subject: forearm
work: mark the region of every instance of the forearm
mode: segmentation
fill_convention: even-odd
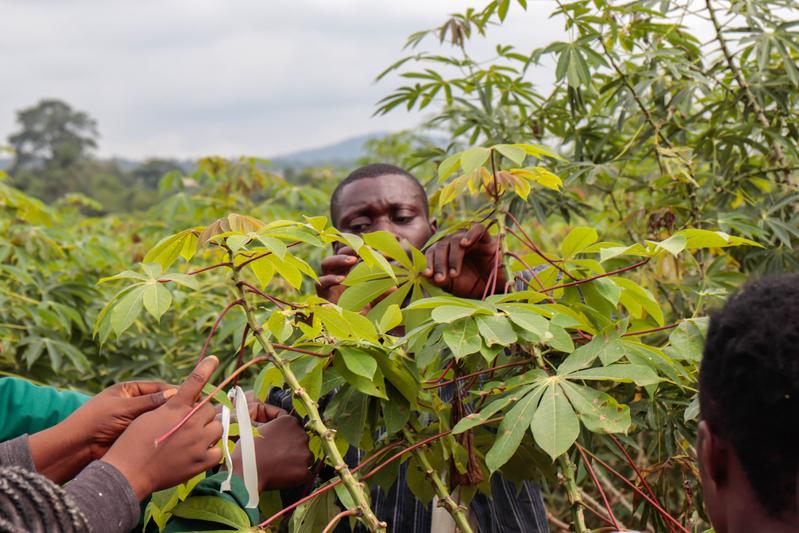
[[[77,432],[70,429],[64,422],[53,427],[37,433],[29,437],[30,452],[36,471],[58,484],[62,484],[74,477],[91,461],[91,453],[89,443]]]
[[[103,461],[94,461],[84,469],[70,482],[65,487],[66,492],[75,502],[80,510],[84,515],[93,531],[108,533],[121,533],[131,531],[137,524],[140,512],[139,501],[127,479],[113,466]]]

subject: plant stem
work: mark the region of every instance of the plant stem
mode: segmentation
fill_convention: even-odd
[[[559,289],[575,286],[587,283],[594,280],[610,276],[637,268],[649,262],[651,258],[646,258],[640,262],[608,272],[590,277],[581,279],[571,282],[557,285],[538,291],[544,293]]]
[[[198,362],[202,360],[205,356],[209,345],[212,338],[221,321],[226,314],[234,307],[242,303],[242,299],[238,299],[228,304],[218,316],[213,325],[207,337],[200,354],[198,360]]]
[[[612,524],[617,531],[621,529],[606,495],[601,483],[599,481],[589,461],[582,448],[577,448],[583,459],[585,466],[601,497],[605,508],[612,523]]]
[[[583,501],[575,480],[574,473],[576,466],[570,459],[566,453],[558,457],[558,462],[560,466],[561,472],[564,477],[568,498],[570,503],[573,517],[573,525],[575,533],[587,533],[588,530],[585,523],[585,519],[583,509]]]
[[[318,410],[317,404],[304,389],[287,362],[280,357],[271,343],[263,334],[263,330],[255,319],[253,309],[246,298],[246,293],[237,270],[233,270],[232,277],[247,318],[247,322],[257,340],[266,352],[268,357],[281,373],[285,381],[291,388],[295,397],[302,403],[308,415],[307,427],[319,437],[326,456],[339,476],[356,505],[359,513],[359,518],[370,531],[385,531],[387,525],[378,519],[370,507],[367,495],[363,487],[351,472],[338,449],[335,443],[335,431],[325,425]]]
[[[341,512],[334,516],[332,520],[328,524],[325,528],[322,533],[328,533],[332,532],[341,520],[347,517],[352,516],[357,516],[357,511],[353,509],[349,509]]]
[[[423,468],[425,474],[432,482],[440,503],[449,512],[456,524],[460,533],[474,533],[469,523],[466,509],[454,501],[450,494],[448,489],[432,465],[424,448],[420,446],[414,452]],[[403,431],[404,438],[410,443],[413,443],[413,437],[406,427]]]

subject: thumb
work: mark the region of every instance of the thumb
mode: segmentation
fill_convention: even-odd
[[[127,413],[135,418],[142,414],[157,408],[166,403],[166,401],[177,393],[177,389],[169,389],[164,391],[130,398],[127,402]]]

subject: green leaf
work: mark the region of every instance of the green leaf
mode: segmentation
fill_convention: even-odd
[[[237,529],[249,528],[251,524],[247,513],[240,507],[238,503],[214,496],[193,496],[176,506],[172,511],[173,515],[183,518],[218,523]]]
[[[367,424],[368,407],[369,397],[361,393],[354,387],[347,386],[336,393],[325,411],[325,415],[333,421],[340,434],[353,446],[357,446],[361,439]]]
[[[273,387],[281,388],[284,381],[282,374],[279,369],[274,366],[270,363],[260,371],[256,379],[253,387],[253,391],[260,402],[264,402],[268,396],[269,390]]]
[[[321,495],[298,507],[294,512],[291,519],[291,526],[290,531],[295,533],[308,532],[321,532],[339,511],[338,507],[335,503],[335,491],[329,491]]]
[[[110,319],[112,327],[117,337],[131,326],[141,312],[143,305],[143,298],[145,287],[139,286],[123,296],[110,312]]]
[[[552,383],[547,387],[540,404],[533,417],[530,427],[537,444],[554,460],[570,448],[579,434],[579,421],[572,407],[558,383]]]
[[[282,343],[290,337],[293,331],[291,325],[284,314],[278,311],[273,311],[266,324],[269,331],[279,343]]]
[[[655,384],[663,381],[650,367],[637,364],[614,364],[608,366],[576,371],[567,375],[568,379],[595,380],[607,380],[619,382],[634,382],[640,386],[645,386]]]
[[[489,347],[497,344],[501,346],[509,346],[517,341],[517,336],[510,323],[507,318],[493,315],[489,316],[480,315],[476,319],[478,329],[486,344]]]
[[[272,252],[276,257],[282,261],[284,260],[287,252],[287,247],[285,243],[279,239],[267,235],[259,234],[257,238],[267,250]]]
[[[187,229],[171,236],[165,238],[160,241],[146,254],[143,260],[144,263],[159,263],[165,271],[178,257],[182,257],[188,261],[196,252],[198,239],[193,229]]]
[[[506,463],[518,448],[532,421],[541,397],[546,388],[539,386],[522,398],[505,416],[498,429],[496,440],[486,455],[486,464],[492,473]]]
[[[380,318],[378,329],[382,333],[387,333],[402,323],[402,312],[398,304],[390,304]]]
[[[598,233],[594,228],[584,227],[574,227],[564,239],[561,244],[561,251],[564,259],[569,259],[588,247],[598,241]]]
[[[393,234],[386,231],[378,231],[362,235],[363,239],[369,246],[382,253],[409,269],[413,268],[411,259]]]
[[[483,147],[474,147],[462,152],[460,159],[464,174],[468,174],[476,170],[488,161],[490,150]]]
[[[602,434],[609,433],[626,433],[631,425],[630,411],[628,406],[619,404],[612,396],[594,389],[565,381],[560,386],[566,394],[570,402],[578,414],[580,420],[587,429],[593,432]]]
[[[383,375],[379,368],[375,372],[372,378],[366,378],[350,371],[343,361],[343,358],[334,358],[333,364],[335,368],[347,382],[361,392],[368,395],[377,397],[385,400],[389,400],[385,390],[385,384]]]
[[[455,359],[460,359],[479,350],[482,343],[477,326],[473,319],[469,318],[463,320],[459,320],[444,329],[442,336],[443,339],[452,352]]]
[[[492,147],[505,157],[517,165],[517,166],[521,166],[527,155],[524,149],[514,145],[502,144]]]
[[[540,315],[525,308],[511,304],[499,306],[505,311],[512,322],[527,332],[531,333],[541,341],[551,340],[552,335],[549,331],[549,321]]]
[[[378,279],[378,280],[363,282],[348,287],[342,294],[338,301],[338,305],[345,309],[358,312],[382,295],[388,290],[395,286],[395,281],[391,279]]]
[[[446,157],[438,167],[438,177],[439,181],[443,181],[453,173],[457,169],[460,164],[461,158],[461,153],[457,153]]]
[[[199,290],[200,286],[199,283],[195,277],[180,273],[167,273],[160,276],[160,280],[167,281],[171,281],[183,286],[184,286],[193,290]]]
[[[373,377],[377,369],[377,362],[374,357],[370,354],[357,348],[346,346],[339,346],[338,350],[346,367],[352,372],[360,376],[370,379]]]
[[[491,402],[481,409],[479,413],[472,413],[459,420],[452,430],[452,434],[459,434],[479,425],[492,418],[493,415],[503,410],[511,404],[515,404],[525,395],[533,389],[537,385],[529,385],[516,391],[512,394],[498,399]]]
[[[473,315],[478,310],[472,307],[466,307],[451,305],[445,305],[434,308],[431,314],[431,318],[438,323],[451,323],[462,318]]]
[[[669,337],[670,345],[668,352],[674,359],[695,361],[696,362],[701,362],[705,341],[705,337],[709,320],[706,316],[701,318],[684,320],[673,330]]]
[[[160,321],[161,316],[169,309],[172,301],[172,296],[169,290],[165,288],[162,284],[157,282],[145,285],[143,295],[143,303],[145,308],[156,320]]]

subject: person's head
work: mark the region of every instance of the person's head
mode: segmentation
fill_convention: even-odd
[[[711,315],[700,373],[700,397],[701,419],[697,443],[697,450],[706,508],[717,533],[724,533],[730,528],[741,527],[732,517],[771,521],[790,530],[797,525],[797,480],[799,441],[799,275],[784,275],[750,282],[720,310]]]
[[[334,190],[331,200],[331,217],[333,225],[341,231],[358,234],[383,230],[391,233],[399,239],[405,239],[416,248],[421,248],[435,232],[435,224],[430,221],[426,192],[418,180],[411,174],[396,166],[385,164],[371,164],[359,168],[350,173]]]

